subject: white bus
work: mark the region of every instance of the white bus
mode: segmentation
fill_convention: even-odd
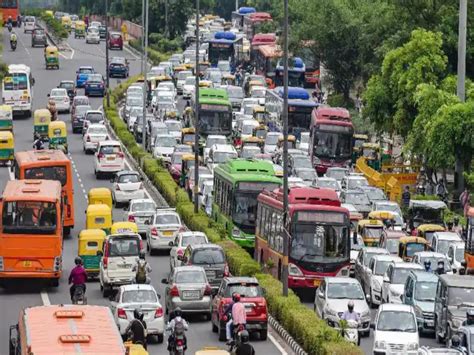
[[[2,99],[3,103],[12,106],[13,114],[20,114],[25,115],[31,118],[32,108],[33,92],[32,88],[34,81],[31,75],[31,69],[27,66],[23,64],[12,64],[8,66],[8,73],[4,78],[2,84]]]

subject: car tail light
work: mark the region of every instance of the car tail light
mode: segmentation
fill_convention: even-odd
[[[102,260],[103,265],[104,269],[107,269],[108,263],[108,257],[103,257]]]
[[[115,191],[120,191],[121,190],[119,184],[117,184],[115,189],[117,190]]]
[[[89,135],[87,135],[86,140],[88,142],[92,141],[91,140]]]
[[[179,256],[183,256],[184,254],[184,253],[183,249],[178,249],[177,254]]]
[[[163,317],[163,309],[160,307],[156,309],[155,313],[154,318],[158,318]]]
[[[212,289],[209,284],[207,284],[204,291],[204,295],[208,296],[212,295]]]
[[[120,152],[117,154],[119,158],[124,158],[124,153],[122,152]]]
[[[129,215],[128,217],[128,221],[131,222],[135,222],[135,217],[133,215]]]
[[[153,227],[151,230],[151,234],[155,236],[158,236],[158,232],[156,227]]]
[[[99,160],[105,157],[106,156],[102,153],[100,153],[99,152],[98,157]]]
[[[224,277],[228,277],[230,275],[229,268],[227,263],[225,263],[224,270]]]
[[[170,296],[173,297],[177,297],[179,296],[179,292],[177,287],[175,284],[170,290]]]
[[[127,316],[125,310],[122,308],[118,308],[117,312],[118,316],[118,318],[125,319],[127,319]]]
[[[184,345],[182,340],[180,339],[179,338],[176,342],[176,343],[178,347],[182,347]]]

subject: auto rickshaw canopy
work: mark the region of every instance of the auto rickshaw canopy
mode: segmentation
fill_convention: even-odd
[[[138,227],[136,223],[127,221],[122,221],[120,222],[116,222],[112,224],[111,229],[111,234],[116,234],[133,233],[138,234]]]
[[[398,256],[402,258],[405,261],[410,261],[413,257],[413,254],[417,252],[430,250],[429,244],[426,239],[419,237],[407,236],[399,238],[399,249]],[[411,255],[407,255],[408,250],[408,246],[413,244],[414,245],[419,245],[423,247],[413,248],[410,252]]]
[[[110,207],[104,204],[92,204],[87,207],[86,212],[86,229],[100,228],[106,231],[107,233],[110,232],[110,228],[112,225],[112,212]]]
[[[49,123],[48,130],[48,134],[49,138],[51,138],[58,137],[63,138],[67,137],[67,130],[66,123],[63,121],[54,121]]]
[[[47,46],[45,49],[45,53],[46,57],[58,57],[59,55],[59,51],[57,47],[55,46]]]
[[[113,203],[112,198],[112,193],[110,189],[105,187],[98,187],[96,188],[91,188],[88,193],[88,203],[89,205],[94,204],[103,204],[107,205],[111,210],[112,208]]]

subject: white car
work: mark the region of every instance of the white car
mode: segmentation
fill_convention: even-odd
[[[308,132],[301,132],[299,141],[297,144],[298,149],[302,150],[302,151],[307,153],[309,151],[310,139],[310,133]]]
[[[105,125],[101,124],[92,124],[88,126],[88,127],[83,137],[83,151],[86,153],[90,152],[94,152],[97,148],[99,142],[104,141],[109,139],[108,133]]]
[[[361,186],[369,186],[367,179],[363,176],[356,174],[351,174],[346,176],[342,179],[341,186],[342,190],[352,190],[356,189]]]
[[[151,222],[152,217],[153,217],[157,207],[155,203],[152,199],[146,198],[141,199],[134,199],[130,200],[129,207],[125,210],[124,217],[124,221],[132,222],[137,225],[139,234],[145,237],[148,226],[147,223]]]
[[[178,94],[183,94],[183,90],[186,80],[188,77],[192,77],[193,75],[192,71],[186,70],[187,71],[182,71],[178,73],[176,85]]]
[[[414,270],[425,270],[421,265],[413,263],[401,262],[392,262],[388,267],[386,272],[383,277],[382,294],[382,303],[403,303],[401,297],[404,293],[405,282],[408,275],[409,271]]]
[[[123,152],[121,146],[120,142],[112,140],[106,140],[108,141],[103,141],[98,144],[94,159],[94,172],[97,179],[104,173],[116,173],[124,169],[125,157]]]
[[[279,140],[283,138],[283,135],[279,132],[268,132],[265,137],[264,146],[264,153],[269,154],[273,154],[277,148],[277,147]]]
[[[142,311],[147,327],[147,336],[156,336],[158,343],[162,343],[164,338],[165,323],[164,318],[164,311],[159,299],[160,298],[152,285],[144,284],[133,284],[121,286],[112,301],[110,307],[116,323],[121,335],[126,336],[125,331],[129,325],[130,321],[134,319],[134,310],[138,308]]]
[[[244,140],[247,138],[251,137],[253,134],[253,130],[260,125],[258,121],[253,119],[247,119],[242,121],[240,129],[240,135],[242,140]],[[268,134],[271,133],[270,131]]]
[[[329,167],[326,172],[324,176],[330,178],[332,178],[336,179],[340,184],[342,182],[343,178],[349,174],[349,170],[348,168],[340,167]]]
[[[258,155],[262,153],[260,147],[252,146],[245,146],[241,148],[240,153],[240,158],[247,159],[251,159]]]
[[[174,152],[174,148],[177,144],[176,139],[168,134],[158,134],[155,138],[153,154],[154,158],[161,159],[165,162],[171,162],[171,156]]]
[[[431,249],[439,253],[446,254],[451,243],[455,243],[462,242],[461,238],[457,233],[453,232],[435,232],[431,241]]]
[[[363,275],[365,274],[370,262],[371,258],[376,255],[389,255],[389,251],[383,248],[373,247],[363,247],[359,252],[354,264],[355,270],[355,278],[360,281],[364,290],[366,288],[364,284],[364,279]]]
[[[377,305],[381,304],[381,299],[383,280],[384,275],[387,270],[389,265],[393,262],[403,262],[403,260],[397,256],[387,255],[375,255],[370,259],[368,268],[367,268],[362,276],[364,280],[364,287],[365,285],[364,293],[369,295],[369,301],[370,305]]]
[[[63,88],[54,88],[48,96],[49,98],[55,102],[56,108],[58,112],[69,112],[70,110],[70,99],[67,93],[67,90]]]
[[[143,98],[143,86],[139,84],[133,84],[127,88],[126,96],[127,98],[132,97],[133,97]]]
[[[84,114],[82,134],[83,133],[84,134],[90,124],[105,124],[105,119],[104,114],[102,111],[98,110],[89,110]]]
[[[329,188],[335,190],[338,195],[339,196],[341,192],[341,189],[339,184],[336,179],[327,177],[318,177],[316,181],[315,185],[320,188]]]
[[[447,254],[446,254],[448,259],[451,264],[453,271],[453,272],[457,272],[462,268],[462,264],[460,264],[464,261],[465,243],[461,242],[462,243],[451,243],[449,246]]]
[[[194,76],[188,76],[185,80],[184,84],[182,86],[182,91],[183,99],[189,99],[193,96],[195,89],[196,81]]]
[[[166,208],[158,209],[148,226],[147,233],[147,247],[151,254],[156,250],[160,249],[169,250],[171,249],[170,242],[172,242],[178,233],[184,231],[179,214],[174,209]]]
[[[135,199],[141,199],[145,198],[145,194],[144,187],[142,182],[142,178],[138,172],[125,170],[117,173],[113,179],[110,180],[113,185],[112,190],[112,195],[115,205],[122,203],[129,203],[130,200]]]
[[[237,158],[238,154],[233,145],[227,144],[222,145],[220,144],[214,144],[210,150],[208,159],[205,163],[210,171],[213,172],[214,168],[218,165],[226,162],[231,159]]]
[[[212,211],[213,193],[214,182],[213,179],[203,180],[200,179],[199,184],[199,204],[204,211],[205,211],[208,216],[211,216]]]
[[[375,322],[372,326],[374,330],[374,337],[373,354],[393,354],[416,355],[418,354],[419,341],[418,326],[415,312],[412,306],[401,304],[382,304],[379,308],[375,318]]]
[[[130,109],[129,115],[128,116],[127,127],[129,131],[133,133],[133,127],[136,120],[140,117],[142,118],[143,116],[143,107],[139,106],[132,106]]]
[[[100,38],[99,29],[96,27],[89,27],[87,31],[86,38],[86,43],[89,44],[91,43],[100,44]]]
[[[168,130],[169,135],[173,137],[178,140],[182,139],[181,138],[182,125],[181,121],[173,119],[168,119],[164,122]]]
[[[250,91],[250,97],[258,100],[259,105],[263,106],[265,105],[266,89],[265,87],[261,86],[253,86]]]
[[[228,144],[227,139],[224,135],[208,135],[206,139],[206,144],[204,148],[203,155],[204,162],[208,158],[210,149],[211,149],[214,144],[219,144],[221,145]]]
[[[452,268],[447,256],[443,254],[437,252],[429,251],[422,251],[416,252],[413,256],[412,262],[418,264],[424,268],[424,262],[429,261],[432,272],[436,270],[438,265],[438,262],[442,261],[444,265],[444,269],[447,274],[453,274]]]
[[[172,247],[170,253],[170,265],[171,273],[176,266],[182,266],[182,261],[178,260],[178,256],[183,256],[185,250],[188,245],[205,244],[209,243],[207,236],[203,232],[188,231],[178,233],[174,240],[169,242],[170,246]]]
[[[394,212],[401,216],[403,215],[400,207],[398,203],[393,201],[376,201],[372,206],[372,210],[375,211],[385,211]]]
[[[129,118],[131,109],[133,107],[143,107],[143,95],[141,96],[128,96],[127,94],[127,97],[125,101],[124,111],[123,112],[124,119],[127,123]]]

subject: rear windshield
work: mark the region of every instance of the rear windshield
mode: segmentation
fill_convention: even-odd
[[[65,166],[51,166],[49,167],[41,167],[26,169],[24,175],[24,179],[35,179],[52,180],[56,180],[60,182],[63,187],[67,181],[67,171]]]
[[[75,98],[74,101],[74,105],[78,106],[81,105],[87,105],[88,107],[89,103],[89,99],[85,97],[86,98]]]
[[[171,225],[180,224],[180,222],[178,218],[175,214],[160,214],[156,216],[155,221],[156,224]]]
[[[90,74],[94,73],[94,70],[91,68],[80,68],[79,71],[80,73],[85,74]]]
[[[235,283],[237,284],[232,284],[228,285],[225,291],[225,297],[231,297],[233,293],[238,293],[243,297],[261,297],[263,296],[263,292],[261,288],[260,288],[258,284],[244,283]]]
[[[102,114],[100,113],[88,113],[87,116],[87,120],[91,122],[92,123],[98,123],[105,120]]]
[[[140,181],[140,180],[137,174],[128,174],[126,175],[122,175],[118,178],[118,182],[121,183],[135,183]]]
[[[116,40],[121,38],[121,35],[119,34],[114,33],[116,34],[111,34],[110,36],[111,38]]]
[[[124,256],[122,257],[133,256],[138,256],[140,248],[139,242],[138,238],[127,238],[122,236],[122,237],[111,238],[108,243],[108,251],[109,257],[119,257]]]
[[[116,154],[121,153],[121,148],[120,146],[116,146],[108,145],[106,146],[102,146],[100,152],[103,154]]]
[[[194,270],[192,271],[181,271],[176,274],[175,282],[179,284],[186,283],[205,283],[206,281],[204,273],[201,271]]]
[[[193,257],[193,264],[220,264],[225,263],[225,259],[223,251],[221,249],[213,248],[215,249],[208,248],[210,249],[199,249],[194,252]]]
[[[183,236],[182,239],[182,245],[183,247],[187,247],[188,245],[205,244],[207,243],[207,240],[205,236],[201,235],[194,235],[190,236]]]
[[[132,212],[143,211],[154,211],[156,207],[156,205],[152,202],[137,202],[132,204],[132,209],[131,207]]]
[[[70,82],[62,82],[60,85],[60,87],[68,89],[70,89],[74,88],[74,83]]]
[[[150,290],[134,290],[132,291],[126,291],[123,293],[122,300],[123,303],[153,303],[157,302],[157,298],[156,293]]]

